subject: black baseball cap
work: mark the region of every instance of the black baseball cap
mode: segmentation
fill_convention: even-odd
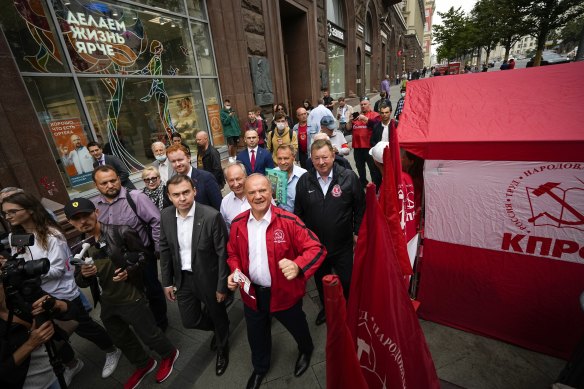
[[[76,198],[71,200],[65,205],[64,209],[65,217],[69,220],[74,216],[80,213],[89,213],[94,212],[96,208],[93,202],[85,198]]]

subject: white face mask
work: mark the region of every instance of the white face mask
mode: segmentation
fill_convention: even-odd
[[[401,95],[403,97],[405,97],[406,93],[404,92],[402,92]]]
[[[276,126],[279,131],[280,129],[280,131],[285,129],[286,127],[286,123],[276,123]]]
[[[167,158],[166,155],[159,155],[155,156],[156,160],[162,163],[163,162],[165,162]]]
[[[226,110],[230,110],[231,108],[231,106],[227,105],[225,107]]]

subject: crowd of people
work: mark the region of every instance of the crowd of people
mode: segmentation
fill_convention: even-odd
[[[44,298],[55,298],[60,308],[55,311],[74,323],[67,335],[77,334],[98,345],[105,357],[102,378],[113,374],[123,354],[136,369],[123,386],[134,389],[154,370],[156,383],[167,380],[181,351],[164,333],[169,325],[167,304],[177,303],[182,327],[212,332],[211,349],[216,352],[215,375],[222,376],[229,366],[230,323],[227,310],[235,290],[240,289],[253,368],[246,388],[258,388],[270,367],[271,351],[270,318],[276,317],[292,335],[299,348],[293,375],[301,376],[309,366],[314,347],[302,304],[307,280],[314,275],[322,307],[315,320],[317,326],[326,323],[322,277],[333,272],[339,275],[345,297],[349,297],[354,251],[365,206],[364,190],[369,178],[379,187],[382,180],[382,160],[372,151],[385,148],[397,126],[405,95],[397,102],[395,120],[391,118],[392,106],[389,96],[390,81],[388,76],[381,84],[381,98],[373,107],[368,97],[362,97],[357,111],[342,96],[335,101],[326,91],[315,107],[307,100],[295,110],[296,125],[282,104],[275,105],[270,126],[259,107],[250,108],[243,130],[244,149],[237,150],[242,132],[230,100],[225,100],[221,115],[230,157],[224,166],[218,151],[211,145],[207,132],[195,133],[196,157],[178,135],[167,144],[155,141],[151,146],[155,160],[142,171],[143,189],[136,189],[118,158],[104,153],[102,145],[93,141],[87,146],[93,158],[92,179],[99,194],[94,199],[72,198],[65,206],[63,214],[79,235],[77,242],[68,242],[56,218],[36,197],[17,188],[6,188],[1,192],[2,220],[5,230],[34,235],[34,243],[23,253],[25,261],[47,258],[51,264],[47,273],[39,276]],[[10,308],[0,292],[0,330],[16,334],[9,346],[3,343],[1,367],[16,366],[19,376],[0,374],[0,385],[42,381],[42,388],[59,388],[59,383],[45,353],[37,351],[65,321],[56,319],[37,327],[34,319],[9,315]],[[57,352],[64,365],[63,377],[68,385],[84,365],[66,340]],[[285,173],[286,200],[276,198],[269,176],[270,169]],[[87,314],[93,307],[79,288],[89,288],[94,304],[101,303],[101,326]],[[0,255],[3,267],[18,249],[15,245]],[[347,158],[352,149],[357,174]],[[226,183],[229,190],[227,195],[221,194]]]

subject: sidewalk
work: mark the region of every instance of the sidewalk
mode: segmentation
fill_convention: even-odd
[[[540,389],[549,388],[564,365],[564,361],[494,340],[464,332],[430,322],[421,322],[443,388],[504,389]],[[138,388],[234,388],[244,388],[252,371],[250,350],[247,340],[242,302],[236,293],[236,300],[229,309],[231,325],[230,343],[231,347],[229,368],[222,377],[215,377],[215,353],[209,350],[211,333],[195,330],[186,330],[181,326],[177,305],[169,304],[170,326],[166,334],[181,352],[175,366],[175,370],[167,381],[156,385],[153,373],[146,377]],[[264,380],[263,388],[273,388],[326,389],[326,364],[325,360],[326,326],[315,326],[314,321],[319,310],[317,292],[312,279],[307,286],[308,292],[304,299],[304,307],[315,346],[310,368],[302,377],[294,378],[293,373],[297,352],[295,343],[290,335],[276,319],[272,324],[273,345],[271,369]],[[123,356],[115,373],[108,379],[100,378],[105,355],[96,346],[75,335],[71,338],[73,346],[85,363],[84,369],[73,380],[71,388],[110,389],[120,387],[133,372],[133,368]],[[91,315],[98,320],[99,306]]]

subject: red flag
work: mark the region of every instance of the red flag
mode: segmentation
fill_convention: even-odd
[[[384,151],[383,158],[384,162],[383,167],[384,170],[383,179],[379,193],[379,203],[382,211],[386,218],[390,228],[389,229],[393,243],[391,248],[394,252],[395,259],[399,262],[402,276],[413,275],[412,268],[407,251],[407,247],[401,223],[400,210],[402,206],[398,206],[398,198],[396,182],[401,183],[401,158],[399,158],[399,145],[397,145],[397,151],[390,141],[391,152],[388,147]],[[400,171],[396,173],[397,169],[394,164],[395,159],[399,160],[398,165]],[[397,134],[392,142],[397,144]],[[391,134],[397,133],[394,128]],[[395,156],[396,152],[398,156]]]
[[[356,357],[354,341],[347,326],[346,315],[346,303],[338,275],[327,275],[323,277],[323,281],[325,300],[325,310],[327,319],[326,368],[326,381],[328,389],[349,388],[359,389],[368,387],[363,375],[359,362]]]
[[[366,211],[360,229],[356,250],[350,292],[347,321],[349,329],[356,343],[357,356],[369,388],[422,388],[426,389],[439,388],[439,383],[431,356],[412,304],[403,283],[403,279],[394,250],[392,250],[393,238],[386,219],[382,214],[375,193],[374,185],[367,186]],[[401,230],[396,228],[401,236]]]

